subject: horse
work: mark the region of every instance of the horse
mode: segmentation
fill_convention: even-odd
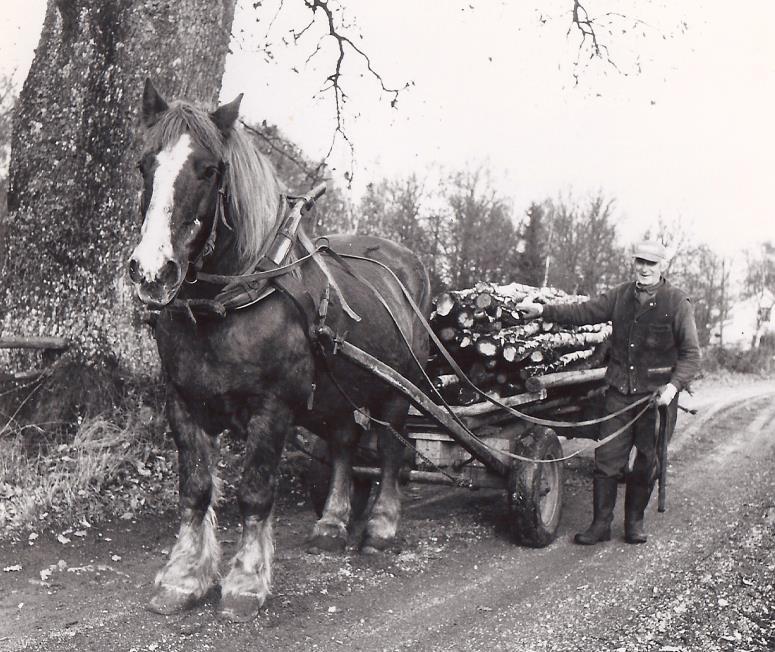
[[[308,321],[321,315],[305,315],[304,300],[319,308],[328,287],[333,288],[325,319],[340,335],[418,384],[430,345],[420,316],[430,313],[430,286],[424,265],[408,248],[385,239],[358,235],[331,235],[311,254],[302,243],[303,225],[281,265],[290,270],[280,278],[293,279],[299,292],[282,291],[273,284],[247,304],[218,315],[195,315],[190,306],[211,301],[216,289],[201,280],[208,275],[240,278],[261,268],[284,211],[283,186],[270,162],[238,120],[242,96],[211,111],[184,100],[168,101],[146,79],[141,108],[142,153],[138,166],[143,180],[140,239],[129,258],[128,273],[139,301],[158,313],[153,327],[166,389],[166,414],[178,453],[180,531],[165,566],[158,571],[148,609],[161,614],[175,614],[196,605],[220,582],[217,616],[239,622],[255,619],[270,593],[274,547],[272,517],[278,482],[278,467],[288,434],[300,425],[328,442],[332,471],[329,491],[322,514],[308,539],[311,551],[343,551],[347,545],[353,456],[364,429],[355,413],[369,414],[379,447],[380,480],[359,545],[364,553],[378,553],[394,545],[400,513],[399,473],[404,450],[396,434],[405,432],[409,401],[378,378],[333,354],[323,361],[310,334]],[[242,529],[238,547],[222,578],[214,506],[218,498],[217,457],[222,432],[244,439],[244,464],[236,493]]]

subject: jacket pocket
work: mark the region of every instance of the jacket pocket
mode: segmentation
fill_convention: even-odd
[[[647,330],[646,347],[661,351],[670,348],[674,346],[672,325],[668,323],[657,323],[653,324],[649,324]]]

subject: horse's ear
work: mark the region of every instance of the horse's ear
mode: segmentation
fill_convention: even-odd
[[[143,95],[142,108],[142,118],[145,126],[149,127],[156,123],[160,115],[168,110],[168,104],[158,92],[149,78],[146,78]]]
[[[239,108],[244,94],[240,94],[232,102],[220,106],[211,114],[211,118],[225,138],[229,134],[239,115]]]

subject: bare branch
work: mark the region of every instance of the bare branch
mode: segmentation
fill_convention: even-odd
[[[268,145],[271,150],[289,161],[302,172],[312,185],[323,179],[325,175],[321,173],[326,167],[325,161],[321,161],[313,169],[306,163],[287,151],[286,141],[279,137],[274,137],[247,123],[241,119],[243,127],[259,138]]]
[[[313,20],[302,29],[293,31],[293,38],[297,44],[317,20],[317,15],[322,15],[327,29],[324,39],[333,39],[336,45],[336,59],[332,71],[326,78],[327,84],[320,90],[333,94],[336,121],[336,125],[326,157],[330,156],[338,135],[347,143],[352,154],[355,148],[346,133],[344,109],[348,96],[342,83],[343,67],[346,60],[348,51],[352,51],[364,62],[369,73],[379,84],[382,91],[390,95],[390,106],[395,108],[401,91],[409,87],[409,82],[401,88],[388,87],[381,74],[373,67],[370,57],[344,31],[346,25],[338,24],[334,11],[327,0],[304,0],[305,6],[312,11]],[[307,59],[308,61],[322,50],[322,39]]]

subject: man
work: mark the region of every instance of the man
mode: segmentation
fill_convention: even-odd
[[[606,373],[607,388],[605,400],[606,413],[611,414],[658,390],[657,405],[668,406],[668,435],[675,423],[678,392],[686,387],[698,370],[700,354],[692,305],[684,292],[670,285],[662,275],[666,267],[666,250],[659,242],[643,241],[636,246],[634,252],[635,281],[622,284],[596,298],[578,304],[550,305],[523,303],[518,307],[528,319],[542,316],[546,321],[578,325],[612,321],[610,361]],[[574,537],[577,544],[590,545],[609,540],[619,477],[626,467],[633,444],[638,450],[632,470],[626,476],[625,515],[625,541],[635,544],[646,542],[643,519],[658,472],[657,442],[655,436],[655,410],[650,409],[632,425],[595,451],[595,468],[593,482],[593,522],[589,528]],[[614,433],[633,419],[638,410],[632,409],[601,424],[601,436]],[[672,369],[669,382],[660,386],[660,380],[649,375],[648,370],[667,366]]]

